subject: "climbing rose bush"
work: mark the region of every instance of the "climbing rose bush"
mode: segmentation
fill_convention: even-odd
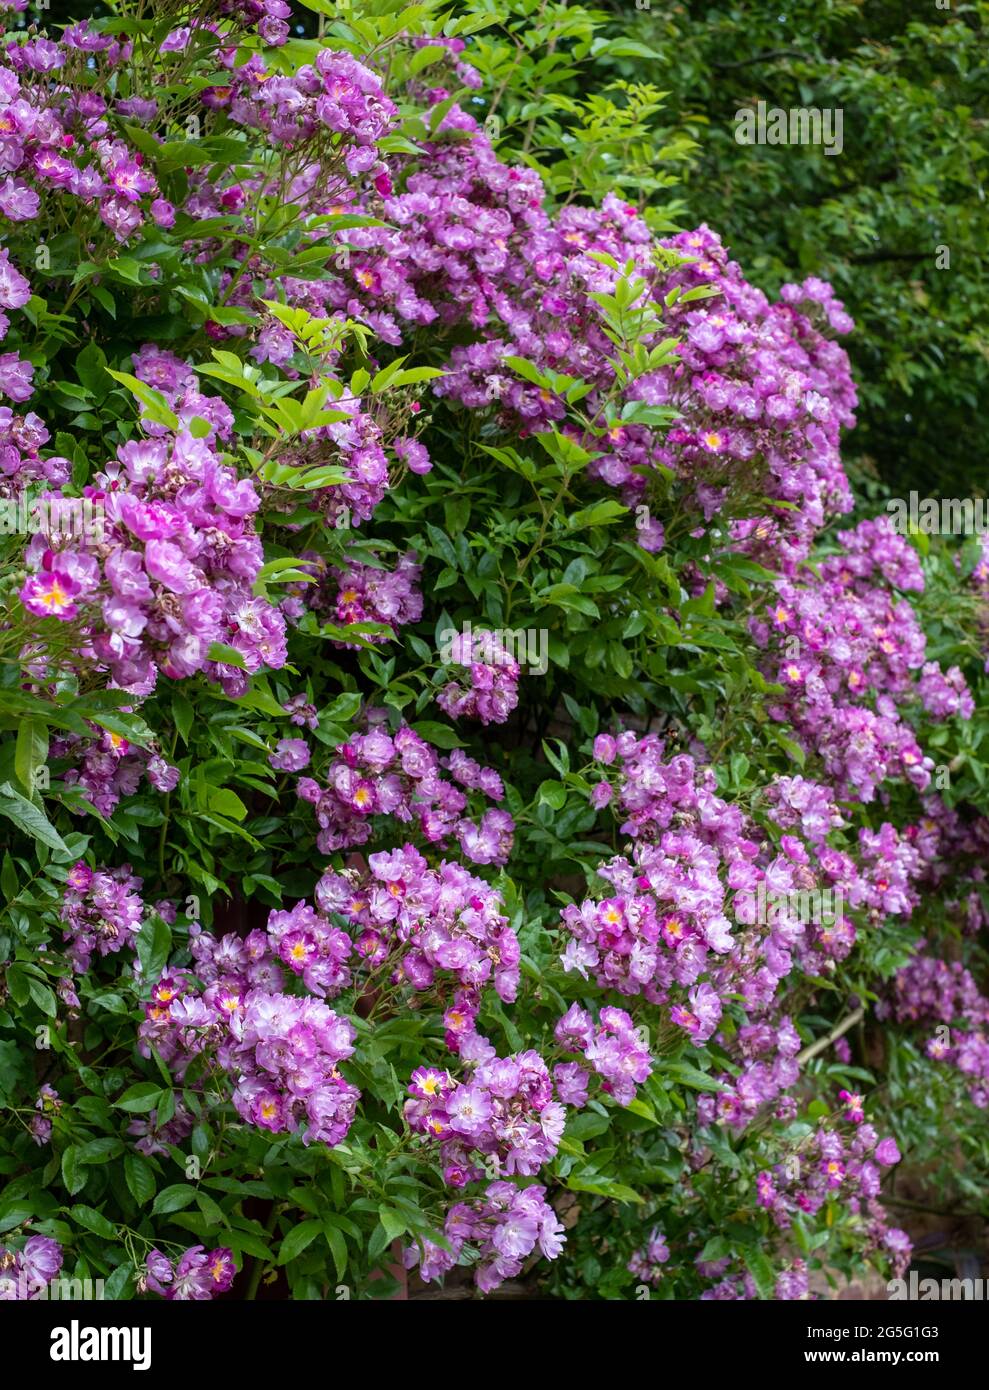
[[[902,535],[857,499],[841,461],[857,398],[841,339],[855,328],[830,286],[813,277],[770,300],[730,256],[730,227],[675,230],[661,206],[631,203],[623,179],[574,201],[500,135],[482,16],[377,5],[302,39],[288,5],[268,0],[210,9],[162,3],[39,33],[10,14],[0,44],[0,650],[0,814],[8,836],[0,868],[0,1296],[35,1299],[58,1276],[101,1279],[113,1299],[255,1297],[263,1278],[293,1298],[387,1298],[443,1279],[491,1294],[511,1282],[566,1298],[792,1299],[822,1296],[868,1268],[900,1276],[912,1251],[897,1208],[897,1165],[916,1161],[951,1186],[917,1101],[933,1085],[973,1166],[988,1096],[984,738],[988,560],[983,548]]]

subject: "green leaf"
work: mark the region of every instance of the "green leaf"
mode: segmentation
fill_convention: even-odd
[[[18,879],[12,858],[9,853],[5,851],[0,872],[0,887],[7,902],[11,902],[17,895],[18,889]]]
[[[102,350],[96,343],[90,341],[75,360],[75,371],[80,380],[94,395],[101,396],[106,394],[107,388],[105,379],[106,357]]]
[[[71,1196],[82,1190],[86,1183],[88,1175],[84,1165],[78,1162],[78,1149],[74,1146],[64,1149],[61,1160],[61,1171],[63,1183]]]
[[[445,57],[447,50],[440,44],[428,44],[415,52],[410,59],[408,65],[408,76],[414,76],[427,67]]]
[[[8,818],[22,831],[30,837],[67,858],[70,857],[64,842],[61,837],[50,823],[44,812],[23,796],[8,781],[0,784],[0,814]]]
[[[138,1154],[127,1154],[124,1159],[125,1179],[129,1190],[139,1206],[144,1206],[155,1194],[156,1182],[154,1173],[150,1165]]]
[[[112,318],[116,319],[116,305],[115,300],[110,291],[101,285],[89,285],[88,291],[101,305]]]
[[[389,1243],[405,1233],[408,1227],[406,1218],[394,1208],[383,1204],[379,1209],[379,1218],[386,1234]]]
[[[526,359],[512,355],[507,355],[503,360],[505,366],[509,368],[533,384],[544,389],[550,388],[551,383],[550,379],[546,376],[533,364]]]
[[[448,749],[466,746],[455,731],[447,725],[432,721],[419,721],[411,725],[412,729],[428,742],[437,747]]]
[[[55,1018],[57,1014],[57,1005],[54,992],[44,983],[32,976],[28,981],[28,985],[30,996],[34,1002],[45,1015],[51,1018]]]
[[[180,422],[178,418],[168,405],[165,396],[131,374],[116,371],[107,367],[104,371],[115,380],[125,385],[144,407],[146,417],[173,430],[178,430]]]
[[[19,724],[16,741],[14,764],[16,775],[29,796],[36,795],[36,771],[45,764],[48,754],[49,741],[47,728],[40,720],[27,719]]]
[[[150,985],[157,980],[166,966],[171,947],[172,937],[170,926],[156,913],[152,913],[142,926],[136,941],[143,979]]]
[[[607,499],[596,503],[573,514],[569,518],[569,525],[572,530],[588,527],[612,524],[627,516],[629,509],[613,499]]]
[[[160,1126],[168,1123],[174,1117],[176,1106],[176,1098],[174,1090],[169,1087],[162,1089],[156,1107],[156,1124]]]
[[[30,997],[30,990],[29,985],[30,977],[21,965],[14,963],[7,968],[6,975],[6,983],[11,996],[16,1004],[23,1006]]]
[[[362,704],[362,697],[360,693],[345,691],[338,695],[321,715],[323,721],[333,723],[349,723],[358,713]]]
[[[768,1300],[772,1299],[775,1286],[775,1276],[772,1266],[766,1256],[760,1250],[746,1250],[743,1255],[744,1263],[751,1274],[756,1285],[760,1299]]]
[[[292,1228],[283,1240],[280,1247],[277,1261],[278,1265],[285,1265],[302,1253],[307,1247],[323,1230],[322,1223],[318,1220],[312,1219],[303,1222]]]
[[[340,1230],[324,1221],[323,1232],[332,1253],[338,1279],[342,1281],[346,1272],[348,1261],[348,1251],[346,1241]]]
[[[117,1229],[107,1218],[93,1208],[79,1203],[70,1209],[70,1213],[77,1223],[95,1234],[107,1239],[114,1239],[117,1235]]]
[[[219,814],[240,821],[246,818],[247,808],[238,795],[228,788],[219,788],[210,791],[208,801],[209,808]]]
[[[377,1260],[389,1243],[387,1234],[383,1225],[379,1222],[375,1227],[367,1243],[367,1255],[372,1260]]]
[[[188,698],[180,691],[176,690],[172,697],[172,709],[176,727],[184,742],[188,742],[195,715],[194,707]]]
[[[664,1073],[668,1075],[681,1084],[694,1089],[713,1092],[720,1092],[725,1089],[723,1085],[708,1074],[697,1068],[685,1063],[678,1063],[667,1064],[663,1069]]]
[[[181,1210],[190,1205],[196,1197],[197,1189],[189,1184],[174,1184],[165,1188],[157,1195],[152,1208],[152,1215],[161,1215],[170,1214]]]
[[[142,285],[141,273],[142,265],[132,257],[118,257],[107,262],[107,269],[115,274],[119,279],[131,284]]]
[[[116,1107],[132,1113],[147,1113],[156,1107],[162,1089],[157,1083],[146,1081],[133,1084],[118,1100],[113,1103]]]
[[[542,782],[538,790],[537,801],[548,805],[554,810],[560,810],[566,805],[567,793],[565,786],[557,781],[548,780]]]
[[[239,651],[225,644],[214,642],[210,644],[207,656],[210,661],[232,666],[238,669],[246,669],[245,659]]]
[[[245,1253],[266,1261],[271,1260],[271,1252],[264,1242],[252,1233],[235,1228],[224,1233],[224,1242],[237,1253]]]
[[[457,571],[459,567],[456,553],[450,539],[437,527],[427,522],[426,529],[433,547],[450,569]]]
[[[133,1267],[125,1261],[119,1265],[105,1281],[104,1285],[103,1296],[107,1301],[121,1301],[131,1296],[135,1279],[135,1272]]]
[[[582,1178],[578,1176],[571,1176],[567,1182],[568,1188],[574,1191],[586,1192],[607,1197],[617,1201],[643,1203],[646,1199],[626,1185],[597,1174],[594,1178]]]

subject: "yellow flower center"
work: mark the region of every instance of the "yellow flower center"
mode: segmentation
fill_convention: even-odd
[[[49,609],[60,610],[69,605],[69,596],[56,580],[42,597],[42,601]]]

